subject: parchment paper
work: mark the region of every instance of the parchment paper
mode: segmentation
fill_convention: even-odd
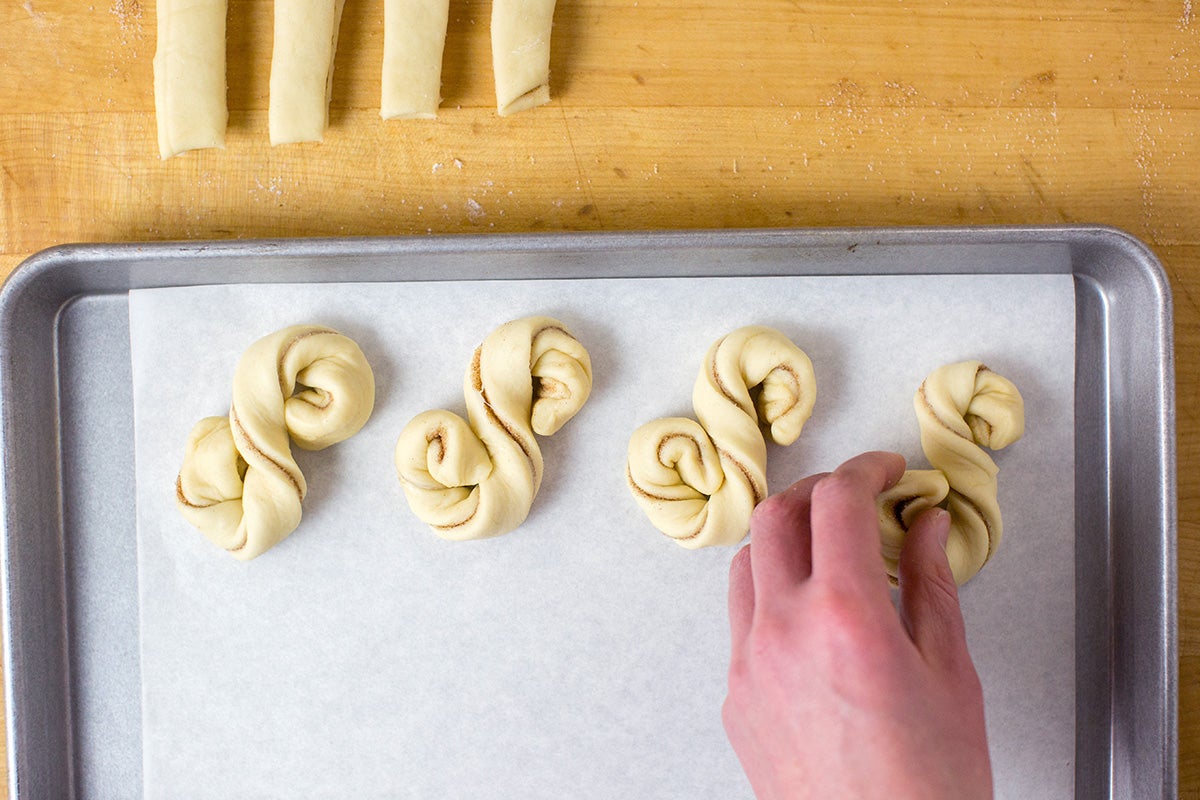
[[[637,424],[662,415],[690,415],[691,386],[709,343],[742,324],[769,324],[791,336],[813,359],[819,384],[815,414],[795,446],[769,449],[769,475],[775,490],[866,449],[894,449],[924,467],[910,398],[925,375],[939,364],[977,357],[1017,383],[1026,401],[1027,437],[997,455],[1006,537],[995,559],[961,591],[972,651],[983,682],[998,795],[1011,798],[1064,797],[1072,790],[1074,749],[1073,423],[1074,295],[1070,276],[1012,276],[751,278],[230,286],[135,291],[130,296],[136,435],[145,797],[150,798],[748,798],[752,795],[719,722],[728,658],[726,573],[734,548],[685,551],[661,536],[642,516],[622,482],[627,439]],[[202,416],[227,412],[233,365],[251,341],[297,321],[330,324],[358,341],[377,373],[376,413],[357,437],[320,453],[297,452],[310,487],[301,526],[289,539],[254,562],[240,563],[208,543],[173,508],[173,485],[188,430]],[[473,347],[498,324],[531,313],[557,316],[590,348],[596,379],[589,405],[556,436],[541,439],[547,472],[531,516],[520,530],[495,540],[458,544],[439,541],[408,509],[391,465],[395,438],[409,418],[428,408],[462,411],[461,380]]]

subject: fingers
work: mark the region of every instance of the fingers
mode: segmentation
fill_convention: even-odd
[[[729,608],[732,640],[735,644],[748,636],[756,604],[756,596],[766,602],[779,598],[781,591],[796,585],[807,577],[811,570],[808,518],[812,488],[823,475],[813,475],[758,504],[751,518],[751,544],[744,547],[735,555],[730,567]]]
[[[945,553],[945,544],[950,525],[950,515],[942,509],[934,508],[923,513],[914,521],[904,542],[899,560],[900,614],[910,637],[928,664],[950,669],[969,660],[965,636],[965,627],[959,603],[956,583]]]
[[[811,550],[809,518],[813,488],[824,475],[813,475],[802,480],[785,490],[761,502],[755,509],[751,517],[751,561],[756,597],[761,600],[775,596],[807,579],[811,572]]]
[[[733,559],[730,568],[728,600],[731,634],[731,641],[735,650],[741,642],[746,639],[750,631],[754,608],[754,584],[751,567],[751,547],[747,545],[739,550]]]
[[[877,506],[877,496],[900,479],[905,467],[904,458],[894,453],[870,452],[851,459],[813,487],[811,503],[812,572],[815,579],[825,577],[858,588],[877,585],[887,587],[882,559]]]

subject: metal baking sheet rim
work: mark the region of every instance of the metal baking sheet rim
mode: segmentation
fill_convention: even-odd
[[[957,271],[966,252],[980,258],[980,272],[1005,272],[1005,254],[1038,247],[1065,248],[1076,285],[1077,331],[1100,335],[1078,335],[1076,360],[1077,546],[1077,599],[1077,652],[1077,672],[1104,678],[1080,683],[1077,690],[1076,797],[1176,797],[1177,775],[1176,475],[1173,326],[1170,288],[1161,265],[1147,246],[1124,231],[1100,225],[1043,227],[796,229],[536,234],[64,245],[34,255],[15,270],[0,291],[0,543],[9,796],[17,800],[76,796],[72,688],[80,677],[69,675],[68,595],[58,402],[59,322],[63,310],[80,297],[119,294],[138,288],[218,283],[443,280],[458,278],[617,277],[713,274],[940,274]],[[716,266],[702,272],[656,272],[652,253],[664,249],[704,250]],[[1093,586],[1109,589],[1098,602]]]

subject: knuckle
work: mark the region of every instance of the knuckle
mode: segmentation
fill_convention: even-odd
[[[791,524],[791,512],[786,495],[775,494],[768,497],[757,504],[751,513],[751,526],[752,530],[773,529]]]
[[[781,611],[764,610],[756,613],[748,636],[741,650],[731,662],[731,676],[736,674],[738,679],[751,682],[765,674],[771,674],[781,668],[789,668],[790,654],[794,653],[798,639],[804,635],[798,630],[795,616]]]
[[[925,592],[938,607],[959,609],[959,602],[957,584],[950,566],[946,560],[942,559],[926,565],[920,576]]]
[[[815,618],[819,620],[825,641],[830,648],[841,651],[860,651],[869,646],[877,637],[875,614],[870,613],[864,608],[859,595],[847,589],[836,586],[827,586],[822,588],[813,605]]]
[[[923,566],[922,572],[924,581],[932,585],[937,585],[941,591],[953,595],[957,594],[956,584],[950,564],[945,557],[929,559]]]
[[[813,502],[825,504],[840,504],[858,492],[858,485],[856,479],[844,472],[834,472],[820,480],[813,489]]]
[[[769,608],[765,608],[755,615],[750,635],[752,654],[757,657],[761,657],[777,648],[788,639],[793,626],[790,615]]]
[[[899,566],[899,577],[902,583],[909,583],[917,587],[926,600],[935,604],[939,608],[959,608],[958,585],[950,565],[943,552],[934,552],[928,556],[902,554]]]

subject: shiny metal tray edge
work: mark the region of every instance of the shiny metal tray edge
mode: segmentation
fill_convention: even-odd
[[[87,672],[81,651],[101,651],[105,644],[84,640],[87,620],[104,611],[102,563],[91,566],[78,532],[89,514],[109,514],[133,535],[132,505],[89,512],[85,490],[63,482],[90,453],[121,447],[124,419],[84,443],[61,418],[96,422],[106,404],[120,404],[120,392],[99,399],[75,396],[63,380],[87,354],[72,345],[77,331],[69,308],[108,297],[116,305],[130,289],[220,283],[247,283],[728,275],[943,274],[961,271],[965,260],[980,273],[1014,272],[1010,258],[1037,248],[1067,252],[1062,271],[1074,274],[1076,289],[1076,511],[1077,673],[1091,679],[1077,682],[1076,797],[1176,797],[1177,789],[1176,463],[1173,327],[1170,286],[1151,249],[1122,231],[1100,225],[1036,227],[693,231],[67,245],[43,251],[17,267],[0,291],[0,547],[9,793],[13,799],[141,795],[139,761],[127,751],[117,767],[97,765],[107,743],[97,740],[107,721],[87,700],[107,678]],[[656,252],[705,251],[706,270],[656,267]],[[108,347],[119,354],[123,334],[97,314],[97,331],[118,336]],[[118,501],[132,498],[132,473],[117,491]],[[118,653],[113,663],[128,663],[129,653]]]

